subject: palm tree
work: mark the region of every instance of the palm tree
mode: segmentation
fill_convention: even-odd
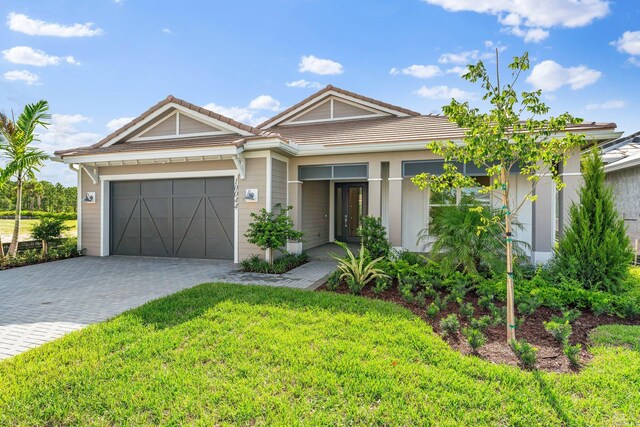
[[[14,230],[8,253],[13,256],[17,255],[22,199],[22,188],[24,180],[33,179],[35,175],[48,157],[46,153],[29,145],[35,141],[39,141],[35,132],[37,126],[47,127],[50,116],[47,112],[49,108],[47,101],[41,100],[36,103],[26,105],[16,122],[0,112],[0,135],[4,141],[0,146],[0,155],[6,164],[0,173],[0,182],[7,182],[10,178],[15,178],[16,184],[16,201]]]

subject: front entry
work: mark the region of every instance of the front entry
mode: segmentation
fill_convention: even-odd
[[[367,215],[367,208],[368,204],[367,197],[367,183],[335,183],[335,238],[340,241],[347,242],[360,242],[357,230],[361,223],[362,217]]]

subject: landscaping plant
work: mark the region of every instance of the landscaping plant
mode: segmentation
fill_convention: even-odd
[[[569,361],[572,366],[579,366],[580,362],[579,357],[582,348],[581,344],[571,345],[567,342],[563,347],[563,352]]]
[[[39,222],[33,225],[31,229],[31,237],[37,240],[41,240],[42,244],[42,253],[45,257],[48,253],[48,245],[51,240],[61,237],[62,232],[69,229],[71,227],[66,226],[64,220],[56,217],[42,217]]]
[[[572,328],[568,321],[562,322],[553,321],[544,322],[544,326],[545,330],[551,334],[554,338],[557,341],[564,346],[568,341],[569,337],[572,332]]]
[[[266,259],[271,265],[274,261],[273,252],[277,250],[284,252],[288,241],[292,241],[301,242],[303,233],[294,229],[294,224],[288,213],[292,208],[292,206],[283,207],[281,204],[276,204],[271,212],[263,208],[257,213],[251,211],[250,215],[253,220],[249,225],[248,230],[245,234],[248,242],[256,245],[266,252]]]
[[[526,369],[534,369],[537,359],[537,349],[530,344],[524,339],[519,340],[512,340],[510,343],[512,349],[514,353]]]
[[[500,80],[498,55],[496,50],[496,79],[493,81],[483,62],[468,66],[464,79],[473,83],[479,83],[484,92],[482,99],[491,105],[488,111],[472,108],[468,102],[460,102],[454,99],[443,110],[445,116],[465,131],[462,143],[450,141],[436,141],[427,145],[430,150],[444,159],[444,172],[440,174],[419,174],[412,181],[422,189],[429,188],[433,191],[442,191],[452,188],[478,187],[478,182],[473,177],[465,176],[458,168],[457,164],[473,164],[485,170],[490,179],[488,185],[481,188],[481,192],[497,198],[502,206],[498,214],[494,215],[478,228],[478,232],[486,232],[497,223],[500,228],[500,236],[496,236],[503,248],[506,260],[507,342],[515,339],[513,223],[518,213],[527,201],[535,201],[534,192],[540,177],[549,176],[559,189],[564,185],[556,165],[566,159],[570,151],[583,145],[585,136],[564,131],[567,126],[583,121],[567,113],[554,117],[548,116],[550,108],[541,101],[541,90],[517,93],[515,86],[521,74],[530,68],[528,54],[514,58],[509,67],[513,78],[504,86]],[[514,188],[518,175],[526,177],[531,184],[531,191],[523,195],[515,193]]]
[[[351,291],[356,294],[360,293],[364,286],[370,282],[376,280],[381,277],[388,277],[377,265],[384,258],[380,257],[373,259],[370,258],[364,246],[362,245],[358,256],[356,257],[346,244],[342,242],[334,242],[344,249],[347,256],[343,258],[331,253],[332,258],[338,261],[337,269],[341,272],[340,279],[346,282]]]
[[[23,184],[26,180],[35,179],[35,174],[49,157],[45,152],[32,146],[31,143],[39,141],[35,132],[38,126],[45,128],[49,125],[48,120],[52,117],[47,112],[49,108],[47,101],[42,100],[32,104],[27,104],[17,120],[0,113],[0,158],[4,163],[0,171],[0,183],[4,183],[13,178],[16,184],[15,220],[12,238],[8,253],[12,256],[17,255],[22,203]]]
[[[444,336],[449,336],[454,337],[457,333],[460,327],[460,323],[456,314],[453,313],[443,318],[440,322],[440,326]]]
[[[366,249],[372,258],[389,257],[391,250],[391,244],[387,237],[386,228],[382,223],[380,217],[366,216],[361,219],[361,225],[357,228],[357,233],[360,237],[363,245]]]
[[[472,327],[465,327],[462,332],[471,348],[473,353],[477,355],[477,350],[485,344],[487,340],[486,337],[480,329]]]
[[[629,268],[633,255],[624,220],[616,210],[612,191],[605,183],[604,166],[598,150],[595,147],[583,161],[583,182],[579,194],[579,202],[572,205],[569,210],[570,224],[563,233],[555,250],[555,264],[558,270],[568,277],[577,280],[586,288],[618,294],[623,290],[623,286],[629,275]]]

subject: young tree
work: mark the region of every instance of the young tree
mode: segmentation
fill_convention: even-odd
[[[53,217],[46,216],[48,217],[42,217],[39,222],[33,225],[31,229],[31,237],[37,240],[41,240],[42,244],[42,256],[48,256],[48,243],[52,240],[60,237],[64,231],[65,231],[71,228],[65,225],[64,219]]]
[[[633,252],[630,245],[630,240],[626,233],[626,225],[615,208],[612,190],[605,183],[604,165],[597,149],[593,149],[583,162],[583,174],[584,182],[580,190],[579,204],[574,203],[569,210],[570,225],[565,231],[555,252],[555,262],[560,271],[583,284],[585,288],[596,289],[614,293],[621,292],[624,279],[628,277],[630,264],[633,258]]]
[[[567,113],[555,117],[545,117],[551,109],[541,101],[541,90],[517,93],[515,86],[522,73],[529,69],[528,53],[514,59],[508,66],[511,71],[511,81],[503,85],[500,80],[499,58],[496,50],[496,77],[493,81],[483,62],[468,66],[468,72],[462,77],[467,81],[480,84],[484,92],[483,99],[490,107],[487,112],[471,107],[467,101],[462,103],[453,99],[449,105],[443,107],[444,114],[464,131],[463,144],[450,141],[437,141],[427,145],[430,150],[444,158],[444,173],[440,175],[422,174],[414,177],[413,182],[422,189],[429,187],[433,191],[443,191],[449,188],[479,187],[478,183],[471,177],[463,175],[458,169],[455,162],[474,164],[485,169],[490,179],[490,185],[482,187],[481,191],[499,197],[502,207],[499,212],[486,220],[485,225],[478,228],[478,232],[485,232],[491,224],[499,224],[504,236],[502,242],[506,257],[507,309],[507,341],[515,340],[515,327],[512,223],[526,201],[535,201],[534,190],[541,176],[551,176],[557,187],[562,188],[563,184],[556,165],[565,160],[570,150],[581,145],[585,139],[583,135],[564,133],[567,125],[583,121]],[[525,196],[517,200],[511,189],[517,174],[524,176],[531,182],[531,191]],[[525,121],[520,117],[527,115]]]
[[[8,254],[15,256],[18,248],[18,241],[21,213],[23,182],[33,178],[48,157],[47,154],[40,150],[31,146],[31,142],[38,141],[35,131],[38,126],[47,127],[50,116],[47,112],[49,107],[47,101],[41,100],[34,104],[27,104],[16,122],[0,112],[0,135],[4,141],[0,145],[0,155],[6,163],[0,175],[0,182],[5,182],[15,177],[16,185],[15,220],[13,234]]]
[[[268,211],[263,208],[257,213],[252,212],[250,215],[253,220],[249,225],[247,233],[245,235],[249,243],[255,244],[262,249],[266,251],[266,258],[271,266],[273,263],[273,250],[279,250],[284,251],[286,245],[289,240],[296,241],[301,241],[303,233],[294,229],[293,220],[288,216],[287,212],[292,209],[292,206],[282,207],[282,204],[276,204],[273,209],[279,211],[277,214],[272,211]]]

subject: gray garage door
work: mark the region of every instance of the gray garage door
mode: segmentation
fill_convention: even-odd
[[[233,259],[234,201],[234,186],[233,177],[214,178],[112,182],[110,190],[111,197],[110,238],[111,254],[223,259]]]

